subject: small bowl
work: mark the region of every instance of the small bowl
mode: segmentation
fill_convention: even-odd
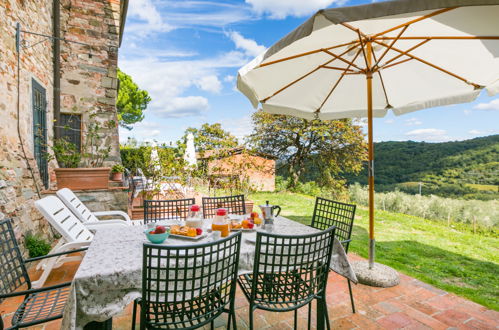
[[[164,233],[158,234],[150,234],[151,229],[145,229],[144,232],[148,240],[152,243],[156,244],[160,244],[164,242],[168,237],[170,234],[169,230],[167,229],[168,230]]]

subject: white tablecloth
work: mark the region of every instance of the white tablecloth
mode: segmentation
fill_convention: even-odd
[[[82,329],[89,321],[104,321],[122,312],[128,304],[141,295],[142,261],[142,246],[146,240],[142,227],[118,227],[114,228],[102,228],[96,234],[74,278],[69,299],[64,312],[62,329]],[[255,236],[256,232],[242,232],[241,252],[238,269],[239,273],[252,271],[255,252],[255,244],[246,239],[251,236]],[[331,266],[334,271],[356,282],[358,282],[341,245],[336,239],[333,253]],[[274,229],[276,233],[288,235],[301,235],[318,231],[314,229],[283,217],[279,217],[275,220]],[[170,237],[162,244],[173,245],[189,245],[208,242],[212,238],[210,236],[195,241],[179,238]]]

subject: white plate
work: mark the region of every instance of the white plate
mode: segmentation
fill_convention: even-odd
[[[198,240],[202,238],[204,238],[208,235],[205,233],[200,234],[202,235],[198,235],[194,237],[181,235],[172,234],[170,233],[169,237],[181,238],[191,240]]]

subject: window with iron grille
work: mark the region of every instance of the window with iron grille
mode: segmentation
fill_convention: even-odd
[[[32,83],[32,95],[33,117],[34,154],[40,175],[45,188],[47,189],[49,184],[48,167],[48,161],[46,157],[47,151],[47,133],[46,110],[47,105],[46,98],[46,90],[38,83],[33,78]]]
[[[77,150],[81,150],[81,114],[76,114],[60,113],[60,137],[65,139],[67,141],[72,143],[76,146]]]

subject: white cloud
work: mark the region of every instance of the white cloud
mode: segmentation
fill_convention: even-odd
[[[133,34],[147,35],[153,32],[167,32],[173,30],[173,26],[165,22],[161,16],[160,12],[151,0],[134,0],[130,1],[127,15],[130,22],[126,26],[126,34],[130,33]]]
[[[268,14],[271,18],[278,19],[282,19],[288,16],[302,17],[312,14],[318,10],[325,8],[333,4],[341,4],[347,1],[337,0],[245,0],[245,2],[251,5],[254,11],[260,14]]]
[[[417,129],[404,133],[412,140],[422,141],[435,142],[441,142],[453,140],[447,135],[447,131],[442,129],[428,128],[425,129]]]
[[[394,119],[388,119],[384,121],[386,124],[390,124],[394,123]]]
[[[228,75],[224,77],[224,82],[231,83],[235,81],[236,77],[233,75]]]
[[[243,143],[245,138],[252,133],[253,129],[253,123],[250,115],[247,115],[240,118],[236,118],[224,119],[218,121],[222,126],[225,129],[234,135],[238,139],[240,143]]]
[[[147,138],[153,138],[158,136],[161,134],[160,127],[159,123],[151,122],[147,121],[143,121],[132,125],[133,129],[130,130],[120,127],[119,131],[120,141],[125,142],[128,137],[133,137],[140,136],[142,139]]]
[[[209,107],[207,98],[195,95],[191,88],[196,87],[203,91],[216,92],[221,92],[222,85],[218,77],[220,70],[226,68],[237,68],[246,63],[248,59],[243,53],[236,51],[231,51],[218,56],[199,60],[170,60],[158,57],[146,57],[130,59],[126,58],[121,60],[120,65],[124,72],[130,74],[140,87],[150,93],[152,100],[148,107],[148,111],[159,114],[164,117],[172,117],[193,116],[202,114]],[[185,95],[188,90],[190,95]]]
[[[467,132],[470,134],[473,135],[482,135],[487,133],[488,132],[484,131],[474,129]]]
[[[415,126],[420,125],[423,123],[420,120],[414,117],[410,118],[405,120],[405,125],[408,126]]]
[[[218,93],[222,90],[222,85],[220,81],[216,75],[208,75],[210,76],[205,76],[195,82],[196,86],[197,86],[202,90],[214,93]]]
[[[263,53],[266,49],[264,46],[260,45],[254,40],[243,37],[241,34],[235,31],[227,32],[227,35],[234,43],[237,49],[243,50],[246,55],[251,57],[255,57]]]
[[[499,98],[498,98],[486,103],[481,103],[475,106],[473,109],[478,110],[498,111],[499,111]]]
[[[466,115],[470,115],[472,111],[468,109],[466,109],[462,112]]]

